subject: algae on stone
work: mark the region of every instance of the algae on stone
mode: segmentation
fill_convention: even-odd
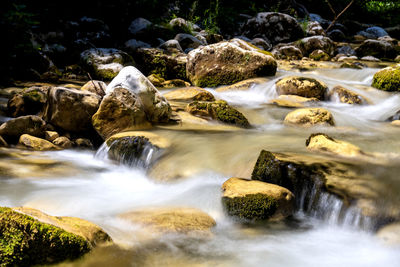
[[[400,66],[398,65],[395,67],[391,67],[385,68],[377,72],[373,77],[373,79],[372,86],[378,89],[386,91],[400,91]]]

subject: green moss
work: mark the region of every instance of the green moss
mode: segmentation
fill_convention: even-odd
[[[273,57],[272,53],[268,51],[262,49],[248,42],[246,42],[248,45],[255,49],[259,52],[263,54],[268,55],[272,57]]]
[[[84,238],[65,231],[49,224],[42,223],[29,216],[16,212],[9,208],[0,207],[0,266],[29,266],[33,265],[54,263],[69,259],[74,259],[79,257],[90,250],[90,244]]]
[[[383,69],[383,70],[377,72],[373,77],[373,79],[372,86],[378,89],[386,91],[400,91],[400,67],[396,67],[396,68]]]
[[[242,219],[253,220],[265,220],[271,217],[276,211],[278,207],[277,201],[273,198],[267,195],[263,194],[253,194],[251,195],[247,195],[243,197],[236,197],[232,198],[228,197],[223,197],[222,202],[228,214]]]
[[[95,76],[102,79],[107,80],[111,80],[117,76],[118,74],[118,73],[111,70],[105,69],[96,69],[95,72]]]

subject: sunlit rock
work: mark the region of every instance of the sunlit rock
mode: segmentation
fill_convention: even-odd
[[[275,105],[283,107],[298,108],[309,106],[315,104],[319,101],[317,98],[311,98],[303,97],[295,95],[280,95],[279,97],[270,101],[271,104],[275,104]]]
[[[184,87],[186,88],[182,88],[171,91],[165,94],[164,95],[165,98],[170,101],[172,100],[177,101],[214,101],[215,99],[213,95],[208,91],[204,89],[197,87]]]
[[[341,86],[336,86],[331,90],[330,90],[328,95],[331,100],[333,100],[338,99],[341,103],[354,104],[362,104],[366,101],[359,95],[353,92],[352,91]]]
[[[281,79],[276,82],[276,90],[279,95],[296,95],[304,97],[312,98],[316,98],[320,100],[324,100],[328,87],[323,83],[315,79],[311,78],[295,76],[290,76]]]
[[[61,148],[48,141],[43,139],[26,134],[24,134],[20,136],[19,140],[19,144],[29,149],[41,151],[52,150],[57,150]]]
[[[238,178],[231,178],[222,185],[223,194],[222,201],[228,214],[242,219],[253,220],[280,219],[284,218],[292,214],[294,210],[294,196],[288,189],[272,184]]]
[[[374,74],[373,79],[372,86],[378,89],[386,91],[400,91],[400,65],[398,65],[394,67],[388,67],[381,70]]]
[[[334,120],[332,114],[327,110],[323,108],[302,108],[293,111],[288,114],[287,115],[284,120],[285,123],[293,125],[297,125],[309,127],[312,126],[319,125],[334,126]]]

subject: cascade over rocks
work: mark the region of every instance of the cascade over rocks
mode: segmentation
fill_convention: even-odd
[[[49,90],[48,99],[45,109],[44,118],[55,126],[62,128],[64,130],[74,132],[83,132],[92,129],[91,118],[98,108],[102,97],[91,92],[61,87],[54,87]]]
[[[294,210],[294,195],[287,189],[277,185],[263,182],[238,178],[229,178],[222,186],[223,193],[222,200],[224,206],[228,214],[243,219],[251,220],[282,219],[292,214]]]
[[[328,95],[331,100],[333,100],[337,98],[341,103],[354,104],[362,104],[366,102],[362,97],[348,89],[345,88],[341,86],[336,86],[331,90],[330,90]]]
[[[303,31],[299,23],[292,17],[286,14],[273,12],[264,12],[256,14],[256,16],[250,19],[243,25],[242,30],[242,34],[252,39],[257,37],[264,36],[274,45],[280,43],[285,43],[289,42],[294,41],[303,37],[304,35]]]
[[[232,84],[242,80],[262,76],[268,76],[275,75],[277,63],[269,53],[255,47],[240,39],[233,39],[230,41],[222,42],[198,48],[192,51],[188,55],[188,60],[186,69],[188,77],[193,85],[201,87],[214,87],[220,85]]]
[[[97,112],[93,115],[92,120],[93,125],[97,132],[104,138],[106,138],[125,129],[136,129],[146,127],[151,123],[160,123],[169,121],[171,114],[171,107],[167,101],[141,72],[133,66],[123,68],[118,75],[108,86],[106,90],[106,95],[103,99]]]

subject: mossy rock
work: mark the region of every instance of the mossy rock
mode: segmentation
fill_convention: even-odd
[[[400,66],[398,65],[395,67],[389,67],[381,70],[374,74],[373,79],[372,86],[378,89],[386,91],[400,91]]]
[[[345,88],[341,86],[335,86],[329,93],[329,98],[330,96],[331,100],[336,97],[337,97],[340,102],[342,103],[353,104],[357,104],[359,105],[364,103],[365,102],[366,102],[362,97],[348,89]]]
[[[249,128],[250,124],[245,116],[240,112],[230,106],[224,101],[206,102],[194,101],[186,106],[186,111],[194,115],[197,115],[202,117],[211,118],[227,124],[232,124],[244,128]]]
[[[60,261],[76,259],[89,251],[91,247],[90,243],[82,237],[63,230],[52,225],[40,222],[32,217],[20,213],[8,208],[0,207],[0,266],[26,266],[55,263]]]
[[[222,202],[226,211],[230,216],[234,216],[241,219],[252,220],[280,219],[288,216],[292,214],[294,206],[294,195],[287,189],[277,185],[256,181],[249,180],[238,178],[231,178],[222,185],[223,193]]]

